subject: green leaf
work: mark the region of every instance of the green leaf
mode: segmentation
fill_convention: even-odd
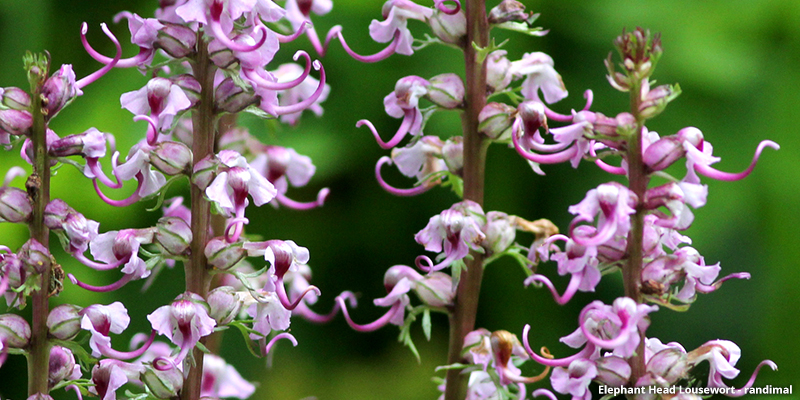
[[[250,333],[258,333],[260,336],[260,333],[253,330],[238,322],[239,321],[234,321],[229,324],[235,326],[241,333],[245,341],[246,346],[252,355],[259,358],[261,357],[260,350],[255,348],[253,342],[250,338]]]
[[[435,368],[435,372],[437,372],[445,370],[464,369],[473,366],[468,364],[455,363],[453,364],[446,365],[442,366],[439,366]]]
[[[423,331],[427,340],[430,341],[431,339],[431,323],[430,310],[426,308],[423,314],[422,323],[421,321]]]

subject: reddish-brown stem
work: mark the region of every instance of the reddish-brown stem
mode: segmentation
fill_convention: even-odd
[[[628,141],[627,157],[629,169],[629,180],[630,190],[634,192],[639,200],[637,204],[636,211],[631,220],[631,228],[628,235],[627,248],[628,264],[623,270],[624,295],[642,304],[643,298],[641,290],[641,273],[643,265],[643,247],[644,219],[646,212],[641,205],[649,182],[649,177],[642,159],[642,132],[644,128],[644,118],[639,114],[640,102],[640,82],[636,82],[630,90],[631,113],[636,117],[636,129]],[[645,372],[644,348],[645,342],[644,333],[640,332],[640,341],[635,355],[629,360],[631,368],[631,377],[630,381],[633,386]]]
[[[44,223],[44,211],[50,199],[50,176],[49,159],[46,142],[46,132],[47,128],[42,110],[40,86],[32,88],[31,105],[31,112],[33,120],[31,131],[31,137],[33,145],[33,173],[28,179],[26,186],[32,205],[32,214],[29,224],[30,236],[49,249],[49,230]],[[43,267],[40,278],[40,289],[32,294],[32,325],[31,338],[28,349],[28,392],[29,396],[39,393],[48,394],[48,379],[50,346],[46,321],[49,311],[49,297],[52,265],[48,261]]]
[[[464,46],[466,96],[465,97],[465,110],[462,117],[463,130],[464,162],[463,174],[464,186],[464,199],[473,201],[483,206],[486,147],[484,137],[478,132],[478,115],[486,103],[486,72],[485,63],[479,62],[478,51],[472,46],[486,47],[488,43],[488,24],[484,0],[468,0],[465,5],[467,20],[467,39]],[[461,353],[465,335],[474,329],[483,272],[483,255],[472,252],[472,259],[467,261],[467,268],[462,273],[453,309],[449,319],[450,335],[448,354],[448,364],[462,362]],[[459,400],[465,398],[467,380],[467,376],[461,374],[459,370],[447,370],[446,379],[445,400]]]
[[[214,152],[216,126],[214,110],[214,88],[213,83],[215,68],[210,59],[202,32],[198,32],[198,52],[192,64],[194,76],[201,85],[200,101],[197,108],[193,113],[193,139],[192,146],[193,158],[195,162],[199,161]],[[208,263],[204,251],[205,246],[208,241],[208,228],[211,222],[210,203],[205,200],[203,190],[193,184],[191,188],[191,228],[193,236],[190,259],[185,265],[186,290],[206,298],[210,284],[210,277],[208,271]],[[203,370],[203,353],[196,348],[193,352],[195,365],[188,370],[180,395],[182,400],[196,400],[200,399]]]

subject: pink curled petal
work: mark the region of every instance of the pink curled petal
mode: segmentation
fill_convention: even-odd
[[[327,51],[327,46],[329,41],[327,41],[324,47],[321,42],[318,35],[313,27],[314,26],[309,26],[306,30],[306,35],[310,42],[311,42],[312,46],[320,57],[324,57]],[[338,29],[341,29],[341,26],[336,26],[330,30],[332,31],[338,27]]]
[[[535,153],[530,153],[521,148],[517,135],[512,135],[512,141],[517,152],[525,159],[541,164],[555,164],[568,161],[578,152],[578,146],[574,145],[563,151],[556,153],[546,155],[542,155]]]
[[[101,199],[108,204],[117,207],[123,207],[128,206],[135,203],[141,199],[138,193],[143,185],[143,179],[139,179],[137,189],[129,198],[122,200],[114,200],[109,198],[104,195],[100,189],[96,179],[93,179],[93,184],[96,192]]]
[[[543,103],[542,103],[546,117],[549,119],[560,122],[573,122],[575,116],[571,115],[566,115],[558,113],[554,111],[549,108]]]
[[[230,39],[223,30],[219,20],[215,20],[212,18],[208,25],[216,39],[226,47],[231,50],[237,52],[244,52],[244,53],[256,51],[265,43],[268,37],[268,33],[267,28],[262,25],[258,25],[255,29],[261,32],[261,38],[253,45],[249,45],[238,43]]]
[[[118,268],[121,265],[129,261],[130,257],[126,257],[116,261],[110,264],[104,264],[93,261],[89,259],[83,254],[79,252],[76,252],[71,255],[84,265],[91,268],[95,270],[102,271],[114,269]]]
[[[544,284],[551,292],[557,304],[562,305],[566,304],[574,295],[577,291],[583,278],[582,274],[578,273],[572,275],[570,281],[563,295],[559,295],[556,289],[550,280],[546,277],[542,275],[536,274],[529,277],[524,281],[524,285],[527,286],[536,282]]]
[[[65,387],[65,391],[74,390],[77,396],[78,400],[83,400],[82,394],[81,394],[80,390],[77,385],[73,384]]]
[[[586,100],[586,104],[582,110],[583,111],[588,111],[591,106],[593,102],[593,91],[589,89],[587,89],[584,93],[584,97]]]
[[[558,400],[556,396],[549,390],[547,389],[541,388],[533,391],[532,394],[533,397],[538,397],[543,396],[548,398],[551,400]]]
[[[590,343],[579,352],[574,355],[565,358],[557,359],[545,358],[534,352],[530,347],[528,337],[530,329],[530,325],[526,323],[522,333],[523,346],[526,352],[533,360],[542,365],[554,367],[567,367],[575,360],[587,357],[594,352],[595,347]]]
[[[68,277],[72,283],[84,289],[89,290],[95,292],[108,292],[116,290],[124,286],[133,279],[133,274],[128,274],[124,275],[121,279],[114,283],[104,286],[95,286],[84,283],[78,280],[72,274],[68,274]]]
[[[290,311],[294,310],[301,302],[306,295],[310,292],[314,292],[317,296],[322,295],[320,291],[316,286],[310,285],[296,298],[294,302],[291,302],[288,297],[284,287],[283,278],[279,277],[276,283],[276,292],[277,296],[284,308]]]
[[[282,194],[278,194],[276,197],[280,204],[293,209],[298,210],[308,210],[323,206],[326,199],[330,191],[328,188],[322,188],[318,193],[316,201],[308,202],[301,202],[293,200]]]
[[[89,171],[101,182],[106,186],[113,189],[118,189],[122,187],[122,181],[119,177],[115,169],[116,165],[116,160],[118,159],[119,153],[115,152],[112,158],[112,173],[116,179],[116,183],[108,178],[100,167],[97,158],[87,158],[87,166],[89,167]]]
[[[116,53],[114,58],[110,62],[105,64],[102,68],[87,76],[77,81],[75,85],[77,89],[81,89],[97,80],[113,68],[114,68],[121,58],[122,50],[121,46],[118,40],[108,28],[106,24],[102,22],[101,27],[106,36],[114,43],[116,49]],[[82,28],[82,37],[85,37],[85,34],[88,29],[85,22]]]
[[[155,145],[158,138],[158,129],[157,127],[158,123],[154,120],[152,116],[142,115],[137,115],[133,117],[134,122],[138,122],[143,120],[148,123],[148,129],[146,135],[147,144],[151,146]]]
[[[20,177],[26,176],[27,172],[23,168],[16,166],[9,168],[6,174],[3,183],[3,187],[7,187],[15,178]]]
[[[1,348],[0,351],[0,366],[2,366],[7,358],[8,353],[8,349],[7,346],[3,346],[2,350]]]
[[[387,142],[383,142],[373,124],[367,120],[359,120],[356,125],[357,129],[363,125],[366,125],[370,130],[381,148],[386,149],[392,148],[399,144],[402,139],[407,135],[411,128],[415,123],[417,112],[413,109],[404,110],[404,118],[398,130],[392,138],[392,139]]]
[[[297,30],[297,31],[290,35],[284,35],[276,33],[275,34],[277,37],[279,43],[287,43],[291,42],[295,40],[305,33],[309,29],[311,25],[311,21],[305,20],[301,25]]]
[[[699,173],[707,177],[718,180],[729,181],[735,181],[740,180],[748,176],[753,170],[764,148],[769,147],[779,151],[780,147],[777,143],[770,140],[765,140],[760,142],[755,153],[751,163],[745,171],[738,173],[733,173],[723,172],[707,165],[700,164],[698,163],[694,164],[694,169]]]
[[[243,69],[245,77],[256,84],[260,88],[271,90],[286,90],[291,89],[301,84],[308,76],[310,72],[312,64],[310,57],[305,51],[298,51],[295,55],[295,60],[301,55],[306,58],[306,65],[302,74],[297,78],[291,81],[279,83],[280,82],[272,82],[265,79],[250,69]]]
[[[454,15],[459,13],[461,9],[461,4],[459,0],[435,0],[434,3],[436,7],[439,11],[448,15]],[[451,1],[455,3],[455,8],[448,8],[443,4],[448,1]]]
[[[595,160],[595,163],[599,168],[608,173],[616,175],[620,175],[622,176],[628,174],[624,168],[610,165],[601,160],[597,159],[599,160]]]
[[[320,97],[324,92],[326,77],[325,70],[321,63],[318,60],[313,63],[314,68],[320,71],[320,75],[318,87],[313,94],[302,101],[288,106],[280,106],[268,104],[266,107],[267,112],[273,115],[278,116],[300,112],[313,105]]]
[[[761,368],[765,365],[769,366],[774,372],[778,370],[777,364],[770,360],[765,360],[758,364],[747,383],[741,388],[737,389],[730,393],[724,393],[730,397],[740,397],[747,393],[747,389],[752,387]]]
[[[99,348],[102,355],[119,360],[126,360],[135,358],[139,357],[145,353],[149,348],[152,344],[156,336],[156,331],[151,329],[151,333],[148,339],[139,349],[127,352],[118,351],[113,349],[109,346],[108,348],[104,346]]]
[[[161,371],[168,371],[177,368],[177,365],[170,359],[166,357],[157,357],[152,361],[152,365],[156,370]]]
[[[625,320],[619,328],[619,335],[612,339],[602,339],[595,336],[591,333],[589,331],[585,324],[586,319],[585,318],[587,312],[596,309],[591,305],[584,308],[579,317],[579,326],[583,334],[589,342],[598,347],[609,349],[614,349],[626,343],[630,338],[630,333],[628,329],[629,320]]]
[[[392,307],[382,316],[375,321],[367,324],[357,324],[350,318],[344,298],[338,297],[335,300],[339,305],[347,323],[354,330],[361,332],[372,332],[388,324],[395,316],[398,312],[402,312],[403,303],[399,301],[392,305]]]
[[[328,314],[322,315],[315,312],[308,308],[305,302],[301,302],[293,311],[293,315],[298,315],[306,319],[307,321],[318,324],[322,324],[327,323],[334,319],[340,310],[340,306],[338,302],[335,302],[332,309]]]
[[[334,36],[338,38],[345,52],[353,58],[364,63],[375,63],[383,60],[394,54],[401,39],[401,31],[396,29],[392,42],[384,49],[372,55],[364,56],[355,53],[347,44],[341,32],[341,26],[336,26],[330,30],[326,39],[325,50]]]
[[[573,234],[574,230],[578,225],[573,223],[570,227],[570,234],[574,242],[585,247],[595,247],[600,246],[612,239],[616,233],[617,229],[617,223],[616,219],[610,219],[605,222],[596,233],[594,237],[587,237]],[[576,221],[580,219],[576,217]]]
[[[290,341],[295,348],[298,343],[294,336],[287,332],[284,332],[277,335],[270,340],[266,345],[264,349],[264,355],[269,354],[272,348],[277,342],[278,340],[285,339]]]
[[[232,218],[226,228],[224,232],[224,237],[227,243],[233,243],[237,242],[243,231],[244,224],[248,223],[250,221],[245,218]]]
[[[415,265],[421,270],[428,273],[439,271],[447,267],[455,261],[460,259],[455,252],[450,253],[447,257],[438,264],[434,265],[432,260],[428,256],[422,255],[415,257]]]
[[[750,279],[751,275],[745,271],[741,273],[734,273],[726,276],[709,285],[706,285],[699,282],[696,283],[695,288],[698,292],[703,293],[710,293],[718,289],[722,284],[724,282],[730,279]]]
[[[375,168],[375,173],[376,179],[381,187],[388,192],[397,196],[415,196],[424,193],[434,186],[428,186],[423,184],[413,188],[407,189],[401,189],[395,188],[385,182],[381,175],[381,167],[386,164],[392,165],[392,161],[390,157],[386,156],[382,156],[379,160]]]

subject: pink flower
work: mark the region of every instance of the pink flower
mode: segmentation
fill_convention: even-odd
[[[415,240],[420,244],[424,245],[426,250],[438,253],[444,251],[445,259],[435,266],[427,256],[418,256],[418,268],[435,271],[445,268],[454,262],[467,256],[470,250],[482,251],[480,245],[486,237],[480,228],[485,225],[485,216],[480,206],[474,202],[466,200],[455,204],[449,209],[431,218],[427,226],[415,235]],[[419,264],[425,261],[428,265],[424,267]]]
[[[228,398],[232,397],[240,399],[245,399],[250,397],[255,391],[255,386],[246,380],[236,371],[234,367],[226,363],[224,359],[214,354],[207,354],[204,356],[203,371],[203,376],[201,386],[201,397],[220,398]]]
[[[85,308],[79,313],[82,315],[81,324],[81,328],[87,330],[91,333],[90,346],[93,352],[93,356],[97,357],[103,354],[105,349],[111,348],[111,340],[109,336],[110,333],[120,334],[128,327],[130,320],[125,307],[121,302],[115,302],[107,306],[96,304]]]
[[[147,317],[155,331],[167,337],[176,345],[180,347],[180,352],[174,361],[176,364],[182,361],[191,349],[196,345],[200,338],[211,334],[217,322],[208,315],[209,307],[199,295],[189,292],[185,292],[169,305],[160,307]]]
[[[249,165],[245,159],[239,153],[229,150],[223,150],[217,155],[220,165],[217,175],[205,191],[207,197],[214,202],[230,217],[233,213],[238,217],[243,217],[245,208],[248,204],[247,195],[251,196],[256,206],[260,206],[272,200],[278,194],[274,186],[256,170]]]

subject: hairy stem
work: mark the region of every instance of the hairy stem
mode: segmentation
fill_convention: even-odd
[[[198,53],[192,65],[194,76],[202,86],[198,108],[193,113],[193,141],[192,146],[193,158],[195,162],[199,161],[214,152],[216,126],[214,111],[214,88],[213,83],[215,68],[210,60],[206,43],[203,38],[202,32],[198,32]],[[210,203],[205,200],[203,191],[195,185],[191,185],[191,230],[193,236],[190,259],[185,265],[186,290],[206,298],[210,284],[210,277],[208,273],[208,263],[204,251],[205,246],[208,241],[208,228],[211,222]],[[181,393],[181,400],[196,400],[200,398],[203,369],[203,352],[195,348],[193,352],[195,365],[188,370]]]
[[[631,221],[631,228],[628,235],[627,244],[628,265],[623,269],[624,295],[642,304],[643,299],[641,288],[641,273],[643,265],[643,249],[644,219],[646,212],[642,206],[649,181],[649,177],[642,159],[642,133],[644,126],[644,118],[639,114],[641,83],[637,82],[630,90],[631,113],[636,117],[636,129],[628,141],[627,155],[629,170],[629,182],[630,188],[636,195],[638,199],[635,213]],[[630,384],[634,384],[645,373],[644,347],[645,343],[644,333],[640,332],[640,341],[635,355],[630,359],[631,373]]]
[[[478,130],[478,115],[486,103],[486,64],[478,62],[477,52],[472,43],[485,48],[488,44],[488,24],[484,0],[468,0],[465,5],[467,20],[467,38],[464,48],[466,96],[465,101],[465,111],[462,117],[464,158],[463,178],[464,182],[464,199],[473,201],[483,206],[486,148],[484,139]],[[453,309],[449,319],[450,335],[448,354],[448,364],[462,362],[461,353],[465,335],[474,329],[483,272],[483,255],[472,251],[472,259],[466,262],[467,268],[462,273]],[[459,370],[447,370],[446,379],[445,400],[459,400],[465,398],[467,379]]]
[[[33,172],[27,181],[26,185],[33,209],[29,226],[30,236],[49,249],[49,230],[44,223],[44,211],[50,199],[50,176],[49,159],[46,141],[46,132],[47,128],[42,110],[41,95],[41,85],[37,85],[32,89],[31,104],[31,111],[33,122],[31,133],[33,148]],[[28,396],[38,393],[48,394],[49,357],[50,347],[46,322],[49,311],[49,299],[52,264],[46,261],[41,273],[39,290],[33,293],[32,300],[32,328],[28,359]]]

